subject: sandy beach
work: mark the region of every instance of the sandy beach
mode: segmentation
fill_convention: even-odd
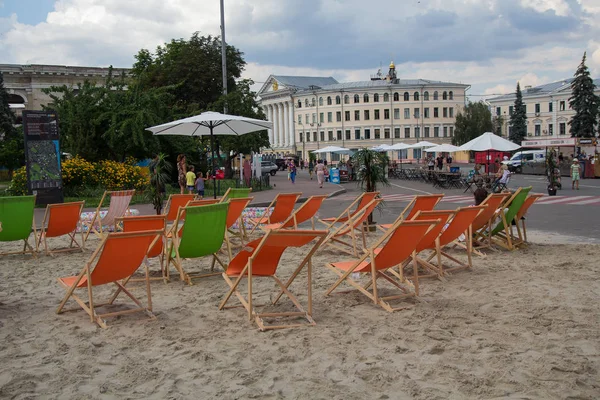
[[[40,398],[114,398],[333,399],[373,398],[378,399],[595,399],[600,397],[600,262],[600,245],[561,244],[533,231],[530,238],[539,243],[515,252],[491,252],[486,259],[475,257],[472,271],[458,272],[445,281],[421,280],[421,301],[409,310],[389,314],[358,293],[341,293],[325,298],[323,293],[336,279],[324,266],[328,261],[349,259],[329,251],[318,252],[314,260],[314,327],[263,332],[246,320],[243,308],[220,311],[216,307],[228,288],[221,277],[212,277],[188,286],[176,278],[170,283],[152,282],[152,298],[157,319],[151,320],[141,313],[108,320],[108,330],[94,325],[82,310],[58,315],[54,312],[65,293],[55,278],[77,274],[99,241],[91,240],[85,253],[62,254],[54,257],[7,256],[0,258],[0,397],[13,399]],[[286,279],[295,267],[298,253],[286,253],[278,274]],[[273,282],[258,282],[256,302],[267,301],[274,292]],[[292,287],[302,301],[306,301],[304,272]],[[137,283],[133,292],[144,299],[142,285]],[[185,265],[191,268],[201,263],[189,260]],[[3,249],[19,247],[3,243]],[[98,298],[109,291],[97,290]]]

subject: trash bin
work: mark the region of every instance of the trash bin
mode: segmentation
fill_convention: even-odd
[[[337,168],[331,168],[330,170],[329,179],[330,183],[336,184],[340,184],[340,170]]]

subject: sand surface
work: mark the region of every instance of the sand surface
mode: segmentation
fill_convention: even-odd
[[[157,319],[152,321],[140,313],[107,320],[109,329],[98,328],[82,310],[58,315],[54,311],[65,293],[55,277],[77,274],[98,241],[93,239],[85,252],[38,258],[7,256],[0,258],[0,398],[182,399],[186,398],[337,399],[371,398],[378,399],[596,399],[600,397],[600,245],[535,244],[516,252],[493,252],[484,259],[475,257],[473,270],[454,274],[445,282],[431,280],[421,281],[422,301],[412,309],[389,314],[359,293],[341,293],[325,298],[323,293],[336,279],[324,266],[325,262],[349,258],[330,251],[319,252],[314,260],[314,309],[315,327],[263,332],[246,320],[243,308],[218,311],[217,306],[227,287],[221,277],[212,277],[188,287],[177,279],[168,284],[152,282],[154,309]],[[257,282],[255,302],[267,301],[275,290],[272,281]],[[285,253],[279,276],[287,279],[300,255],[296,252]],[[305,302],[306,275],[302,273],[291,289]],[[133,292],[145,299],[140,283]],[[189,260],[185,265],[191,270],[200,263]],[[108,290],[96,290],[99,299]],[[286,302],[279,309],[292,310]],[[3,243],[2,249],[18,247]]]

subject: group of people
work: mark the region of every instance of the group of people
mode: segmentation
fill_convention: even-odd
[[[432,171],[436,168],[440,171],[444,170],[444,165],[447,171],[450,171],[451,166],[453,162],[451,155],[449,154],[445,157],[440,154],[435,158],[434,158],[433,154],[429,154],[427,159],[427,163],[428,169]]]
[[[180,189],[180,193],[184,194],[187,188],[188,194],[196,194],[201,198],[203,198],[205,190],[205,181],[211,179],[209,172],[207,172],[205,176],[201,171],[195,174],[195,167],[192,165],[188,166],[185,154],[179,154],[177,158],[178,182]]]

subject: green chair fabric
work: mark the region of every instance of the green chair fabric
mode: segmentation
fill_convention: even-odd
[[[531,185],[530,187],[522,188],[520,192],[518,193],[510,204],[505,214],[505,217],[508,224],[511,224],[516,217],[519,211],[523,205],[529,193],[532,189]],[[493,230],[492,229],[491,236],[496,235],[501,232],[505,229],[504,223],[501,219]]]
[[[212,205],[186,207],[186,215],[178,250],[180,258],[197,258],[217,253],[222,246],[224,239],[227,215],[229,203],[219,203]]]
[[[224,200],[235,198],[245,198],[250,197],[251,189],[252,188],[230,188],[226,199]]]
[[[31,235],[35,203],[35,196],[30,196],[0,197],[0,221],[2,224],[2,230],[0,233],[0,242],[5,242],[21,240],[27,240]]]

